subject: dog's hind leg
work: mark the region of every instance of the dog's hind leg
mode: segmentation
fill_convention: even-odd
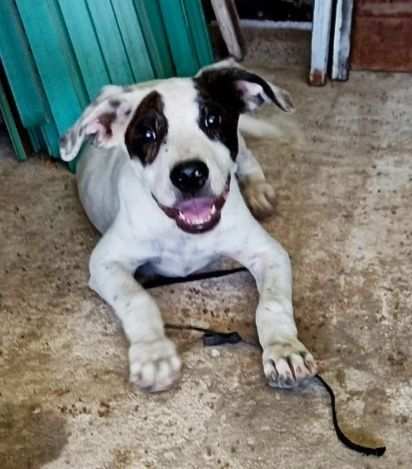
[[[258,218],[263,218],[272,214],[274,210],[274,205],[275,195],[273,187],[267,182],[263,171],[259,163],[247,146],[243,137],[239,133],[239,150],[237,158],[237,175],[242,193],[248,206],[254,215]]]
[[[134,273],[139,263],[139,256],[137,252],[132,257],[129,252],[133,250],[133,244],[126,243],[108,231],[98,243],[92,254],[90,262],[90,277],[89,286],[111,305],[122,324],[125,333],[129,341],[129,378],[132,383],[145,390],[154,392],[164,390],[170,387],[178,378],[181,366],[181,362],[176,352],[175,345],[166,337],[160,312],[154,300],[134,279]]]

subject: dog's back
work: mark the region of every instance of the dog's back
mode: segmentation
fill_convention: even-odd
[[[119,194],[117,188],[122,170],[127,161],[127,156],[122,147],[104,148],[98,148],[91,143],[86,143],[82,150],[76,173],[80,200],[90,220],[99,231],[103,233],[108,229],[115,219],[120,207]]]

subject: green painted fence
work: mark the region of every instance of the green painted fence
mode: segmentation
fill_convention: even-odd
[[[25,153],[11,108],[15,109],[21,124],[26,130],[34,151],[47,151],[53,158],[58,158],[58,139],[78,117],[83,109],[98,93],[102,86],[110,83],[123,85],[155,78],[163,78],[175,75],[189,76],[195,73],[200,67],[212,62],[213,57],[207,29],[200,0],[0,0],[0,65],[10,93],[6,93],[4,85],[0,84],[0,108],[19,159],[25,159]]]

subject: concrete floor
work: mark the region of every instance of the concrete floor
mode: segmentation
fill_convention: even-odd
[[[290,90],[298,109],[293,119],[304,131],[306,139],[287,146],[269,142],[251,142],[277,192],[277,213],[265,225],[287,248],[293,260],[295,284],[295,309],[301,337],[319,360],[323,375],[336,390],[340,419],[345,429],[362,441],[386,442],[387,454],[381,459],[361,456],[340,445],[332,428],[329,401],[325,391],[315,383],[300,391],[279,392],[265,386],[258,352],[243,345],[204,350],[195,334],[173,333],[186,367],[178,387],[161,395],[145,395],[128,387],[126,342],[108,307],[87,287],[87,260],[97,236],[86,219],[77,200],[72,175],[61,166],[36,157],[21,165],[15,161],[4,135],[0,147],[0,469],[44,468],[55,469],[188,468],[380,468],[411,467],[412,385],[410,292],[412,221],[409,214],[412,200],[411,76],[352,72],[349,82],[328,84],[324,89],[307,87],[302,66],[292,63],[265,71],[266,75]],[[167,321],[238,330],[252,334],[256,292],[248,274],[237,274],[222,280],[161,288],[154,292]]]

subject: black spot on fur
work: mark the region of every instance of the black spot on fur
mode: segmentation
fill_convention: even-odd
[[[155,159],[159,151],[160,147],[165,141],[168,130],[168,122],[163,112],[164,108],[164,104],[161,95],[156,91],[152,91],[140,103],[126,131],[125,137],[125,141],[129,154],[132,158],[137,157],[144,165],[152,163]],[[148,135],[155,138],[147,138]]]
[[[199,96],[198,100],[200,109],[199,118],[199,126],[206,134],[210,138],[214,140],[220,140],[230,151],[232,158],[235,159],[238,152],[238,139],[237,134],[239,114],[245,112],[251,108],[252,103],[258,106],[264,103],[265,99],[261,94],[253,95],[245,94],[239,85],[239,82],[244,81],[257,84],[262,87],[262,92],[271,100],[279,105],[278,101],[269,84],[259,76],[237,67],[222,68],[206,70],[199,76],[193,79],[198,90]],[[217,113],[221,116],[220,125],[209,129],[206,123],[206,119],[209,112]]]
[[[219,140],[229,149],[232,159],[236,158],[238,151],[238,139],[237,134],[239,115],[242,108],[242,104],[240,98],[237,94],[234,85],[233,80],[226,80],[230,76],[212,71],[202,73],[200,77],[194,78],[195,85],[198,91],[199,115],[199,126],[206,135],[213,140]],[[208,128],[206,124],[206,120],[209,113],[213,113],[220,116],[220,124],[212,128]]]
[[[115,112],[107,112],[102,114],[101,114],[98,119],[105,129],[106,134],[107,138],[112,136],[112,125],[114,121],[115,121],[117,116]]]
[[[76,133],[75,132],[71,132],[69,133],[70,139],[70,145],[72,149],[75,146],[77,139]]]
[[[224,144],[229,149],[232,159],[235,160],[238,152],[238,135],[237,137],[239,112],[233,109],[226,107],[218,102],[213,100],[206,90],[199,90],[199,96],[198,100],[199,106],[199,126],[208,137],[213,140],[218,140]],[[219,117],[219,124],[211,127],[207,125],[207,119],[210,114],[212,114]]]
[[[113,99],[109,101],[110,106],[114,108],[115,108],[119,107],[121,103],[120,100],[114,99]]]
[[[236,67],[221,68],[206,70],[195,80],[200,83],[209,90],[213,90],[213,94],[215,99],[228,105],[242,113],[248,110],[248,101],[253,101],[261,105],[265,99],[260,95],[254,96],[244,95],[240,89],[236,86],[237,82],[243,81],[257,84],[261,87],[264,94],[274,103],[284,110],[284,106],[279,101],[269,84],[264,79],[257,75]]]

